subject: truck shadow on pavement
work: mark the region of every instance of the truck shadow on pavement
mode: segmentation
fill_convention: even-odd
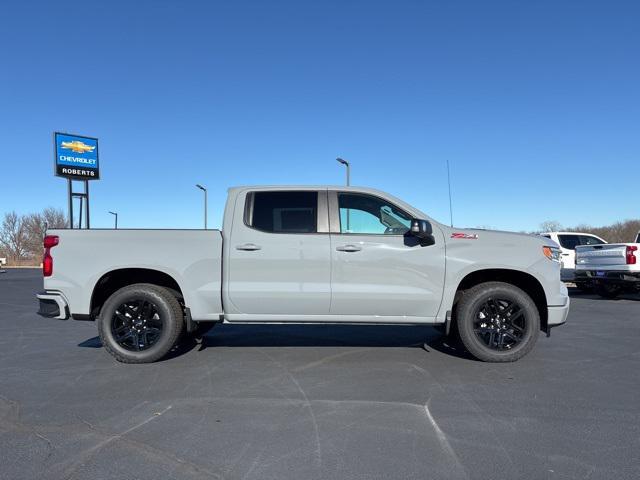
[[[161,361],[166,361],[183,355],[194,350],[201,352],[209,348],[224,347],[240,348],[265,347],[351,347],[376,348],[421,348],[427,353],[434,351],[464,359],[475,360],[458,341],[444,335],[434,328],[427,326],[351,325],[235,325],[221,324],[216,326],[201,339],[190,337],[183,338]],[[102,348],[101,340],[96,336],[79,343],[77,347],[90,348]]]
[[[613,301],[627,300],[630,301],[640,301],[640,294],[632,293],[625,293],[621,294],[617,297],[612,299],[603,297],[591,290],[584,291],[573,287],[568,287],[568,290],[570,297],[578,297],[592,300]]]

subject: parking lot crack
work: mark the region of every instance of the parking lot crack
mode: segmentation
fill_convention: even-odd
[[[466,471],[459,458],[448,439],[446,433],[442,430],[432,414],[430,408],[430,398],[424,406],[426,417],[436,434],[436,436],[442,448],[453,461],[455,465],[455,469],[460,477],[469,478],[469,476]]]
[[[260,350],[259,351],[282,369],[290,379],[300,393],[304,400],[305,406],[309,412],[309,416],[312,422],[314,432],[316,447],[316,459],[318,466],[322,466],[322,449],[319,432],[319,429],[315,413],[312,405],[306,393],[294,375],[280,362],[271,355]]]

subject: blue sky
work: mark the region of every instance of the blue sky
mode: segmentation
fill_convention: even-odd
[[[454,224],[529,231],[545,220],[554,219],[566,225],[585,223],[600,225],[640,215],[637,196],[640,162],[640,3],[635,1],[394,1],[277,1],[13,2],[4,5],[0,21],[0,211],[33,212],[50,205],[66,208],[66,181],[53,176],[52,132],[57,130],[100,137],[101,180],[91,183],[93,227],[112,226],[109,210],[119,211],[121,227],[165,227],[198,228],[202,226],[202,194],[193,184],[204,183],[209,189],[210,225],[220,226],[227,186],[247,184],[338,184],[344,181],[344,168],[334,160],[338,155],[352,162],[352,184],[381,188],[405,199],[440,221],[447,222],[446,159],[452,166]]]

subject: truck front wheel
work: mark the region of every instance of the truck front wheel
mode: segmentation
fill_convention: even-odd
[[[105,349],[117,360],[124,363],[149,363],[158,360],[167,354],[175,344],[182,331],[184,322],[182,309],[177,299],[167,289],[149,284],[134,284],[118,290],[109,297],[101,310],[98,321],[98,327],[100,338]]]
[[[477,285],[466,291],[459,302],[456,312],[456,319],[459,336],[466,349],[477,359],[488,362],[510,362],[515,361],[527,354],[534,347],[540,328],[540,316],[537,308],[530,296],[516,286],[501,282],[488,282]]]

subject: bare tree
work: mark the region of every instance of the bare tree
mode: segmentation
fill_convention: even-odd
[[[24,217],[24,223],[26,227],[27,235],[27,250],[32,256],[37,257],[42,254],[42,242],[47,229],[62,228],[66,227],[66,218],[62,210],[50,207],[48,207],[41,213],[33,213]]]
[[[600,227],[592,227],[584,224],[568,229],[568,231],[591,233],[600,237],[611,243],[623,243],[632,242],[640,229],[640,219],[636,219],[634,220],[626,220],[621,222],[617,222],[611,225]]]
[[[559,231],[563,229],[562,225],[557,221],[553,220],[549,220],[542,222],[540,225],[540,231],[543,232],[550,232]]]
[[[5,214],[0,231],[0,243],[9,258],[15,262],[18,262],[26,258],[28,254],[27,245],[28,241],[27,230],[24,222],[23,217],[19,217],[15,211]]]

